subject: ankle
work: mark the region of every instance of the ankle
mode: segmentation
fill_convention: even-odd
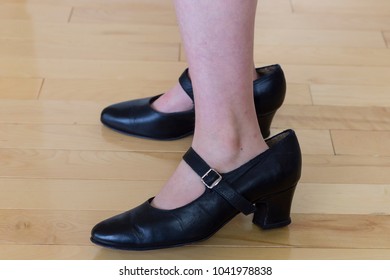
[[[192,147],[207,161],[209,165],[221,172],[228,172],[242,165],[261,153],[268,149],[268,147],[261,135],[257,130],[243,132],[242,134],[240,129],[227,134],[225,129],[224,134],[219,136],[213,135],[210,137],[198,137],[195,135]]]

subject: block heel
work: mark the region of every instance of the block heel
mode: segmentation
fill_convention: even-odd
[[[281,227],[289,225],[291,223],[290,212],[294,193],[296,185],[291,188],[260,201],[255,204],[256,208],[253,218],[253,223],[259,226],[263,229],[269,229]]]
[[[258,113],[257,119],[258,117],[258,121],[260,128],[261,132],[264,138],[266,138],[270,136],[270,129],[272,121],[275,115],[276,111],[275,111],[265,115],[259,115]]]

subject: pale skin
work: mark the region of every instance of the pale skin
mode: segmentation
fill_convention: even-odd
[[[211,166],[220,172],[228,172],[238,167],[268,149],[260,131],[256,116],[253,98],[253,81],[256,77],[253,64],[254,23],[257,0],[175,0],[175,6],[182,39],[190,71],[194,93],[196,121],[192,146],[203,159]],[[205,187],[201,182],[199,176],[182,160],[173,174],[153,200],[152,206],[163,209],[173,209],[187,204],[197,198],[205,191]],[[164,96],[155,102],[154,107],[163,111],[175,107],[185,110],[193,106],[192,102],[177,85]]]

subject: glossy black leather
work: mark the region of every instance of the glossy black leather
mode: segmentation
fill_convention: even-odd
[[[162,113],[152,108],[151,103],[161,95],[133,100],[122,102],[108,106],[101,112],[101,122],[108,127],[120,132],[131,135],[146,138],[158,140],[172,140],[182,138],[193,134],[195,123],[195,113],[193,109],[186,111],[171,113]],[[254,99],[260,127],[264,137],[268,137],[270,133],[269,129],[273,117],[276,111],[282,104],[284,100],[286,91],[286,83],[283,71],[279,65],[270,65],[272,66],[261,67],[256,69],[261,76],[260,78],[254,81]],[[186,93],[193,99],[193,95],[191,81],[188,75],[188,69],[183,72],[179,80],[180,84]]]
[[[174,113],[163,113],[156,110],[150,104],[161,95],[157,95],[157,96],[134,100],[115,104],[104,109],[101,115],[101,119],[102,123],[111,128],[120,132],[136,136],[141,137],[159,140],[172,140],[181,138],[192,134],[193,132],[195,120],[195,115],[194,110],[185,111]]]
[[[92,230],[91,241],[99,245],[117,249],[134,250],[148,250],[179,246],[203,240],[208,238],[240,212],[230,198],[222,195],[216,190],[205,188],[205,192],[198,198],[185,206],[171,210],[163,210],[152,207],[150,203],[153,198],[133,209],[103,221],[96,225]],[[291,202],[295,187],[301,175],[301,153],[295,133],[290,129],[271,138],[267,142],[270,148],[266,151],[240,167],[230,172],[222,174],[222,181],[214,188],[228,184],[239,196],[255,205],[254,223],[265,229],[285,226],[290,223],[290,212]]]

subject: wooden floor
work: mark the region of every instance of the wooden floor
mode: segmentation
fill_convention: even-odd
[[[133,207],[155,194],[172,172],[191,142],[190,138],[173,142],[157,142],[128,137],[111,131],[100,124],[99,115],[102,108],[111,103],[160,93],[173,84],[186,65],[171,1],[151,0],[0,0],[0,259],[390,259],[390,2],[386,0],[260,0],[256,26],[255,57],[257,66],[280,63],[285,71],[288,84],[287,100],[273,121],[272,134],[289,127],[297,131],[303,151],[303,173],[293,204],[293,223],[287,228],[263,231],[251,224],[251,217],[238,216],[208,241],[186,247],[148,252],[122,252],[99,248],[89,243],[90,229],[100,220]]]

